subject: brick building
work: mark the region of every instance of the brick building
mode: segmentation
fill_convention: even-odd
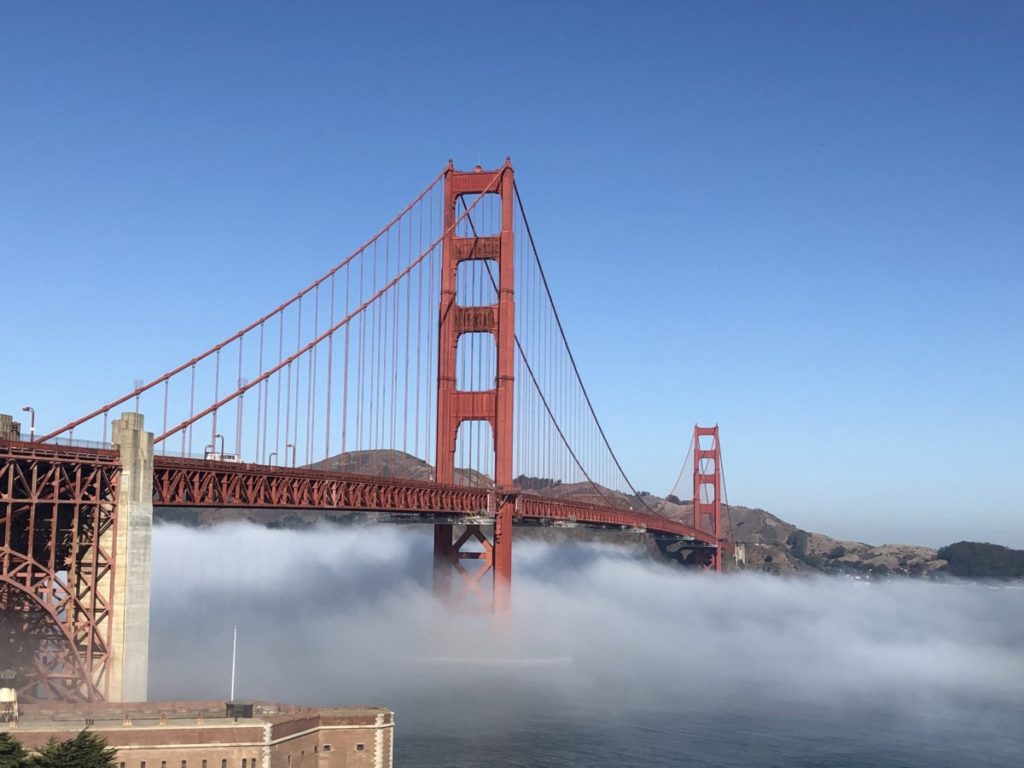
[[[3,726],[28,748],[44,745],[51,736],[63,741],[86,727],[104,737],[118,752],[119,768],[392,768],[394,713],[379,707],[310,708],[262,702],[230,705],[204,701],[195,702],[154,702],[137,704],[23,705],[20,722]]]

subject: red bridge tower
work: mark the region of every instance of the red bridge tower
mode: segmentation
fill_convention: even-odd
[[[722,568],[722,544],[721,511],[722,488],[721,455],[718,426],[706,427],[695,425],[694,432],[693,498],[694,528],[710,533],[719,545],[706,556],[713,559],[705,563],[706,567],[720,572]]]
[[[455,484],[455,452],[459,426],[466,421],[487,421],[492,428],[495,462],[495,491],[489,512],[494,514],[493,538],[488,538],[481,525],[471,524],[456,538],[453,524],[436,524],[434,539],[434,594],[458,599],[463,595],[452,595],[452,571],[461,575],[467,591],[480,593],[483,580],[489,571],[493,580],[493,607],[496,613],[508,610],[510,597],[512,526],[515,501],[513,489],[513,397],[515,349],[513,205],[514,201],[513,170],[508,159],[503,167],[494,171],[484,171],[478,167],[472,172],[456,171],[450,162],[445,175],[444,232],[442,252],[439,336],[436,465],[436,482]],[[493,333],[497,359],[494,388],[483,391],[464,391],[457,389],[456,366],[459,338],[468,333]],[[456,206],[461,198],[487,194],[500,195],[500,234],[466,237],[456,235]],[[457,303],[456,289],[459,265],[469,260],[487,260],[497,283],[497,304],[486,306],[462,306]],[[482,566],[474,572],[467,571],[461,560],[483,560]],[[463,549],[467,544],[482,550]]]

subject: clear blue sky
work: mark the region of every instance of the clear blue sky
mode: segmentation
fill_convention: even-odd
[[[775,3],[90,3],[0,3],[0,255],[4,335],[0,411],[33,403],[45,428],[71,418],[217,341],[307,283],[377,229],[452,157],[459,166],[495,165],[511,154],[546,267],[585,378],[614,443],[638,486],[664,494],[674,481],[695,421],[721,424],[730,501],[764,507],[804,527],[841,537],[938,545],[966,537],[1024,546],[1024,7],[1017,2]]]

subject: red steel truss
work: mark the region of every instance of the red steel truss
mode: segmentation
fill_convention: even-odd
[[[107,692],[112,634],[117,488],[120,471],[117,451],[68,449],[48,445],[0,442],[0,645],[5,664],[12,663],[20,678],[21,695],[27,700],[94,700],[104,698]]]
[[[213,507],[220,508],[381,512],[396,515],[467,518],[467,522],[479,517],[496,518],[498,509],[508,508],[512,521],[561,522],[635,530],[680,537],[711,547],[717,543],[713,536],[683,523],[648,513],[608,506],[566,501],[512,491],[496,491],[486,488],[283,467],[158,456],[154,457],[154,507]],[[470,543],[477,538],[471,534],[462,544]]]
[[[487,489],[462,486],[442,486],[432,482],[377,477],[294,468],[174,458],[156,455],[154,459],[154,507],[181,506],[268,509],[311,509],[426,514],[476,515],[487,509],[488,493]]]

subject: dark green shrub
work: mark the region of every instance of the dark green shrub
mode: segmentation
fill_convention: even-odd
[[[103,737],[84,729],[73,738],[63,741],[58,741],[53,738],[42,748],[29,764],[33,768],[116,768],[116,749],[109,748]]]

